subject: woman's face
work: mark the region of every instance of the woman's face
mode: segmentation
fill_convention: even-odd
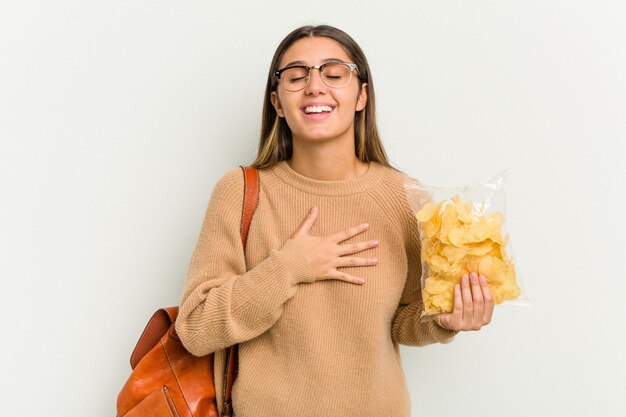
[[[279,117],[284,117],[292,133],[294,142],[302,140],[313,141],[323,141],[340,139],[349,140],[353,144],[354,138],[354,122],[355,112],[364,109],[367,100],[366,83],[359,87],[358,75],[355,69],[348,85],[341,88],[333,88],[326,85],[322,80],[318,69],[311,69],[309,83],[302,90],[294,92],[287,91],[280,81],[276,91],[271,93],[271,101]],[[280,63],[279,68],[283,68],[290,65],[298,65],[315,66],[324,64],[330,60],[353,63],[338,42],[329,38],[321,37],[307,37],[297,41],[286,51]],[[327,106],[331,111],[316,112],[311,106]]]

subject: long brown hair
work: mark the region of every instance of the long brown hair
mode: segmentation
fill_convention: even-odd
[[[381,141],[376,124],[375,105],[375,94],[370,69],[363,51],[359,46],[348,34],[337,28],[326,25],[304,26],[296,29],[286,36],[279,45],[272,60],[269,71],[264,99],[261,130],[260,135],[258,153],[256,159],[251,165],[259,169],[270,167],[281,161],[290,159],[293,151],[292,140],[292,134],[284,118],[278,117],[275,109],[271,102],[271,93],[277,89],[278,81],[275,73],[285,52],[297,41],[306,37],[324,37],[329,38],[339,43],[358,68],[359,86],[366,82],[368,96],[365,108],[355,113],[354,125],[355,129],[355,155],[362,162],[374,161],[390,167],[387,156]]]

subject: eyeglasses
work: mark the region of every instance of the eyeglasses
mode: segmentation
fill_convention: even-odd
[[[322,65],[316,66],[309,66],[299,65],[289,66],[278,70],[274,73],[286,90],[293,92],[299,91],[305,88],[310,80],[311,69],[319,69],[322,81],[328,86],[332,88],[342,88],[349,84],[352,78],[353,71],[357,69],[357,65],[352,63],[338,62],[329,62]]]

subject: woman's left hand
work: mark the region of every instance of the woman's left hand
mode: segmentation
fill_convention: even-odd
[[[447,329],[459,331],[480,330],[482,326],[489,324],[491,322],[494,305],[494,300],[485,277],[481,275],[480,277],[473,271],[468,278],[467,274],[463,275],[460,285],[456,285],[454,291],[454,308],[452,313],[444,313],[439,315],[438,320],[441,325]]]

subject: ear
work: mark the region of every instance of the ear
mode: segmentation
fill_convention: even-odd
[[[356,111],[360,111],[364,109],[366,107],[367,99],[367,83],[363,83],[361,86],[361,90],[359,94],[356,107]]]
[[[278,97],[278,95],[276,91],[272,91],[274,92],[271,92],[270,100],[271,98],[271,103],[275,109],[278,116],[282,118],[283,116],[284,118],[284,113]]]

